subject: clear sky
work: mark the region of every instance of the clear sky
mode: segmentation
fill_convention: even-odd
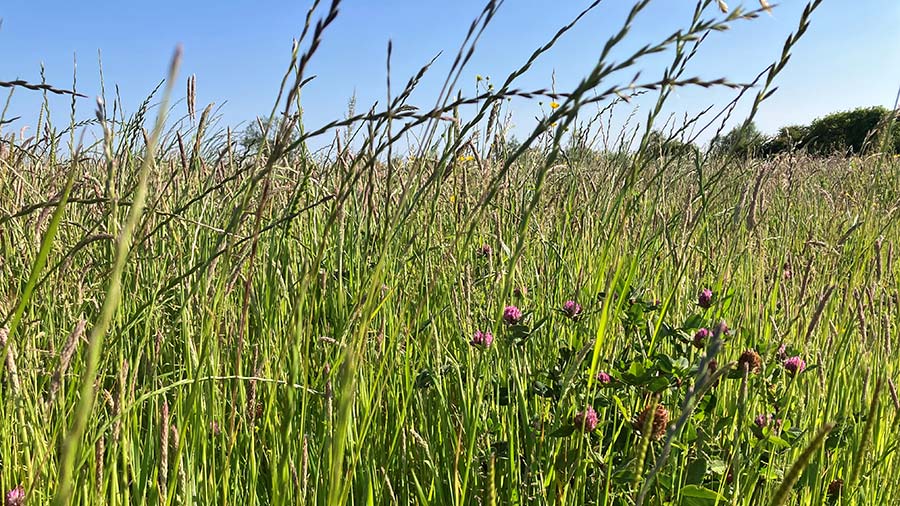
[[[0,80],[23,79],[38,83],[40,64],[45,64],[48,82],[63,88],[72,84],[73,56],[77,56],[78,90],[92,97],[99,93],[98,54],[101,50],[107,90],[118,84],[126,109],[132,113],[164,74],[173,48],[180,42],[186,51],[177,94],[184,97],[184,79],[191,74],[197,75],[198,110],[211,101],[220,106],[224,124],[237,124],[268,112],[290,55],[291,40],[300,33],[310,1],[236,0],[76,1],[4,0],[0,6],[0,51]],[[305,121],[310,128],[345,114],[348,100],[355,92],[361,111],[377,100],[384,105],[386,45],[393,39],[393,81],[397,87],[438,52],[445,51],[413,100],[420,106],[431,106],[462,39],[486,0],[347,0],[310,67],[317,77],[304,92]],[[762,131],[773,132],[781,125],[805,122],[832,111],[876,104],[893,106],[900,80],[900,0],[825,0],[778,82],[779,91],[764,107],[756,120]],[[587,4],[588,0],[508,0],[478,46],[461,86],[471,92],[477,73],[500,81]],[[771,14],[710,37],[686,74],[747,82],[778,57],[786,36],[795,29],[805,1],[785,0]],[[593,65],[605,41],[620,25],[633,0],[606,0],[519,81],[523,89],[549,87],[555,71],[557,91],[570,90]],[[616,57],[687,25],[694,2],[689,0],[655,0],[640,18]],[[732,92],[687,90],[678,92],[667,112],[694,111],[730,99]],[[23,116],[6,131],[35,123],[40,93],[17,90],[7,116]],[[536,103],[513,102],[515,124],[521,132],[540,111]],[[647,78],[658,78],[670,56],[662,54],[641,66]],[[68,98],[52,99],[57,122],[68,116]],[[82,98],[78,107],[78,119],[93,117],[94,101]],[[757,8],[755,0],[746,0],[745,7]]]

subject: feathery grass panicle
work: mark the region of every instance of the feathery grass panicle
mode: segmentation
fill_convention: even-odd
[[[860,473],[862,469],[862,466],[874,427],[877,422],[877,417],[881,391],[883,386],[883,379],[879,378],[872,393],[872,397],[863,431],[861,435],[855,452],[853,465],[848,480],[848,486],[852,488],[855,487]]]
[[[142,214],[148,190],[148,180],[154,161],[156,146],[165,124],[165,116],[168,101],[181,59],[181,51],[180,46],[176,51],[170,66],[168,84],[163,96],[162,106],[156,124],[147,144],[147,152],[142,162],[135,196],[126,221],[119,234],[115,259],[106,294],[99,319],[90,332],[85,369],[81,379],[80,398],[75,410],[70,428],[63,445],[60,463],[58,488],[53,500],[54,506],[63,506],[68,503],[73,491],[76,459],[79,452],[88,418],[93,408],[94,385],[103,344],[103,339],[112,321],[121,296],[121,278],[131,245],[132,235]]]
[[[781,484],[775,493],[770,503],[771,506],[782,506],[787,503],[792,489],[802,473],[809,464],[815,454],[825,441],[827,435],[831,432],[834,427],[834,423],[827,423],[822,426],[785,475]]]

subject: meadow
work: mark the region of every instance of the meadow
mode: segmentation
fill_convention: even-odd
[[[0,153],[0,352],[0,484],[7,504],[363,504],[852,505],[895,504],[900,495],[895,343],[900,312],[897,260],[900,160],[890,154],[815,156],[796,150],[773,156],[746,156],[685,145],[700,127],[720,131],[740,99],[751,104],[747,125],[764,104],[820,1],[811,1],[781,53],[753,84],[690,77],[689,62],[710,34],[760,14],[701,0],[688,26],[619,60],[610,56],[650,0],[641,0],[597,56],[597,66],[574,90],[521,90],[515,81],[554,44],[556,36],[505,80],[477,79],[475,95],[458,94],[460,75],[499,5],[490,1],[470,30],[435,107],[407,102],[428,69],[396,81],[381,107],[313,127],[303,124],[301,92],[341,2],[313,6],[269,116],[258,123],[252,138],[216,124],[214,109],[195,104],[192,78],[185,93],[175,89],[179,54],[166,81],[132,114],[113,96],[98,101],[95,115],[76,87],[6,83],[17,93],[59,93],[72,98],[71,121],[57,126],[42,107],[33,138],[5,132]],[[699,86],[732,88],[736,101],[715,112],[678,123],[661,114],[673,89]],[[506,104],[510,98],[540,102],[546,114],[522,142],[509,141]],[[619,129],[607,120],[636,94],[653,97],[656,105]],[[673,56],[663,78],[629,78],[646,56],[663,53]],[[309,141],[333,137],[328,148],[312,151]],[[81,132],[101,132],[95,143]]]

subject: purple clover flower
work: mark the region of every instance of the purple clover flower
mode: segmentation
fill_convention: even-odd
[[[712,304],[713,292],[709,288],[705,288],[701,290],[698,296],[698,305],[704,309],[708,309]]]
[[[507,306],[504,310],[503,314],[503,318],[504,322],[508,325],[513,325],[518,324],[521,320],[523,315],[521,311],[518,307],[514,306]]]
[[[772,415],[768,414],[760,414],[755,418],[754,422],[756,426],[760,429],[764,429],[771,423],[772,419]]]
[[[596,428],[599,420],[596,412],[592,407],[588,406],[584,411],[577,413],[573,420],[575,427],[585,433],[593,432]]]
[[[707,328],[701,328],[694,334],[693,341],[693,346],[702,349],[705,345],[707,339],[712,335],[711,331]]]
[[[473,338],[470,342],[471,345],[475,346],[486,347],[484,348],[490,347],[493,341],[493,335],[489,332],[484,332],[479,330],[474,332]]]
[[[802,358],[798,356],[794,356],[784,360],[783,365],[784,367],[792,377],[806,369],[806,363]]]
[[[582,306],[573,300],[568,300],[563,304],[562,309],[563,313],[569,318],[574,319],[580,315],[582,311]]]
[[[5,506],[23,506],[25,503],[25,492],[24,488],[20,485],[19,485],[7,492],[5,499]]]

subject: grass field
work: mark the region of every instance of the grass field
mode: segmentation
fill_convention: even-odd
[[[3,359],[0,411],[0,483],[8,504],[594,504],[625,505],[895,504],[900,496],[895,345],[900,309],[897,262],[900,161],[890,156],[814,158],[798,152],[767,158],[746,158],[694,149],[671,154],[648,141],[670,91],[685,86],[730,87],[757,112],[819,2],[811,2],[783,53],[752,87],[681,75],[706,32],[748,20],[754,12],[719,13],[715,2],[701,1],[693,25],[616,63],[604,53],[580,87],[564,92],[516,89],[516,74],[466,98],[447,91],[435,107],[411,108],[406,99],[419,80],[397,81],[389,105],[315,130],[304,129],[299,104],[308,66],[338,7],[320,6],[295,51],[270,122],[262,122],[260,142],[242,146],[233,131],[216,126],[212,109],[198,111],[189,85],[186,100],[170,105],[178,58],[166,83],[134,114],[123,114],[114,98],[98,106],[95,119],[80,121],[86,100],[75,97],[69,125],[51,125],[44,109],[32,139],[6,133],[0,157],[0,307]],[[544,101],[546,116],[522,144],[505,143],[505,102],[512,96]],[[630,93],[656,94],[658,106],[642,124],[611,132],[603,118]],[[658,47],[674,56],[665,80],[611,84]],[[460,52],[458,72],[492,13],[488,6]],[[335,137],[329,150],[310,152],[307,140]],[[96,144],[78,140],[84,129],[102,132]],[[685,139],[688,131],[670,125],[671,139]]]

